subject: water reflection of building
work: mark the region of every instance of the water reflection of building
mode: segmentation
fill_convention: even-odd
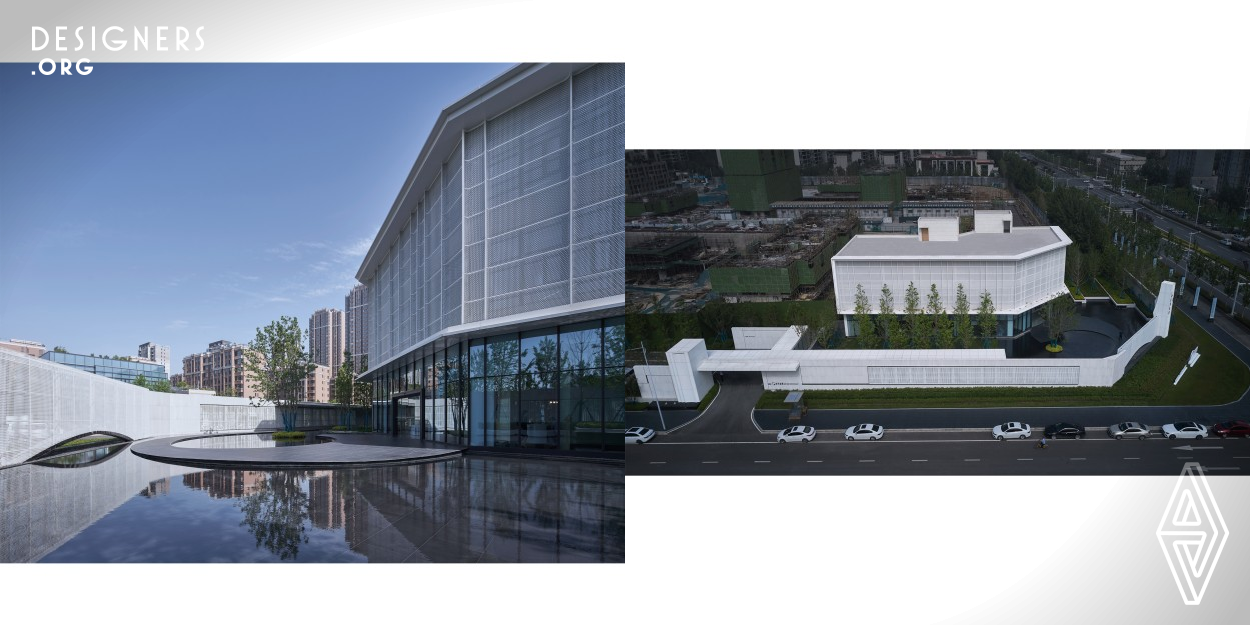
[[[103,461],[73,468],[63,468],[25,464],[0,470],[0,558],[0,562],[11,563],[38,561],[139,493],[149,490],[167,492],[169,478],[194,469],[148,461],[127,452],[113,454]]]
[[[347,514],[347,505],[342,490],[342,483],[336,479],[340,472],[334,471],[318,471],[311,474],[308,481],[309,503],[309,515],[313,526],[322,529],[337,529],[344,526]]]
[[[624,496],[623,469],[618,466],[511,459],[464,458],[454,461],[359,471],[345,476],[356,495],[346,502],[346,537],[350,547],[373,562],[397,561],[470,562],[618,562],[624,560]]]
[[[217,498],[239,498],[263,489],[266,473],[261,471],[242,471],[221,469],[205,471],[183,475],[183,485],[188,488],[207,491],[210,497]]]
[[[160,496],[164,496],[169,494],[170,482],[168,478],[162,478],[151,482],[139,493],[143,496],[149,498]]]

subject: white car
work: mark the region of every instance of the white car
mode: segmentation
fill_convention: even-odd
[[[1166,424],[1161,427],[1163,435],[1170,439],[1187,438],[1199,440],[1207,436],[1207,429],[1205,426],[1191,422],[1178,422],[1176,423]]]
[[[883,437],[884,429],[881,425],[867,424],[861,424],[848,428],[845,432],[845,436],[846,440],[877,440]]]
[[[1031,435],[1031,428],[1028,424],[1024,424],[1019,422],[1008,422],[993,428],[992,433],[995,439],[1000,441],[1009,438],[1026,439]]]
[[[792,426],[778,433],[777,440],[780,443],[793,442],[809,442],[815,437],[816,431],[814,427],[808,426]]]
[[[654,430],[644,427],[632,427],[627,430],[625,434],[625,443],[643,444],[651,440],[656,434]]]

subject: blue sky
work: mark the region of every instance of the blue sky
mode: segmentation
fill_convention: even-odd
[[[133,355],[142,341],[170,345],[172,374],[181,371],[181,358],[221,339],[247,343],[258,328],[283,315],[295,315],[304,329],[312,311],[326,306],[341,309],[360,263],[441,110],[509,68],[501,64],[97,64],[90,76],[31,76],[32,64],[0,64],[0,337],[34,340],[80,353]]]

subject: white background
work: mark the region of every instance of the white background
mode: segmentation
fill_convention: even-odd
[[[0,10],[0,60],[31,63],[47,56],[79,58],[78,52],[30,51],[30,26],[205,26],[206,49],[196,53],[92,53],[91,61],[626,61],[629,148],[1250,148],[1250,89],[1245,8],[1228,2],[1051,2],[1034,5],[1001,2],[753,3],[635,1],[624,3],[536,1],[176,2],[6,2]],[[1232,533],[1201,607],[1184,607],[1154,535],[1176,478],[937,478],[627,478],[627,564],[616,566],[0,566],[7,615],[16,601],[19,619],[35,617],[50,605],[103,618],[141,618],[159,609],[181,622],[276,619],[354,622],[440,618],[570,623],[827,621],[852,623],[1009,622],[1246,622],[1242,590],[1250,580],[1250,479],[1222,477],[1209,480]]]

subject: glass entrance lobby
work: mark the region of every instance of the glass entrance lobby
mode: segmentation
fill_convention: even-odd
[[[623,356],[625,345],[623,320],[618,317],[476,338],[436,342],[417,350],[405,360],[391,364],[375,378],[374,427],[379,430],[433,441],[475,447],[570,451],[623,451],[625,375]]]

